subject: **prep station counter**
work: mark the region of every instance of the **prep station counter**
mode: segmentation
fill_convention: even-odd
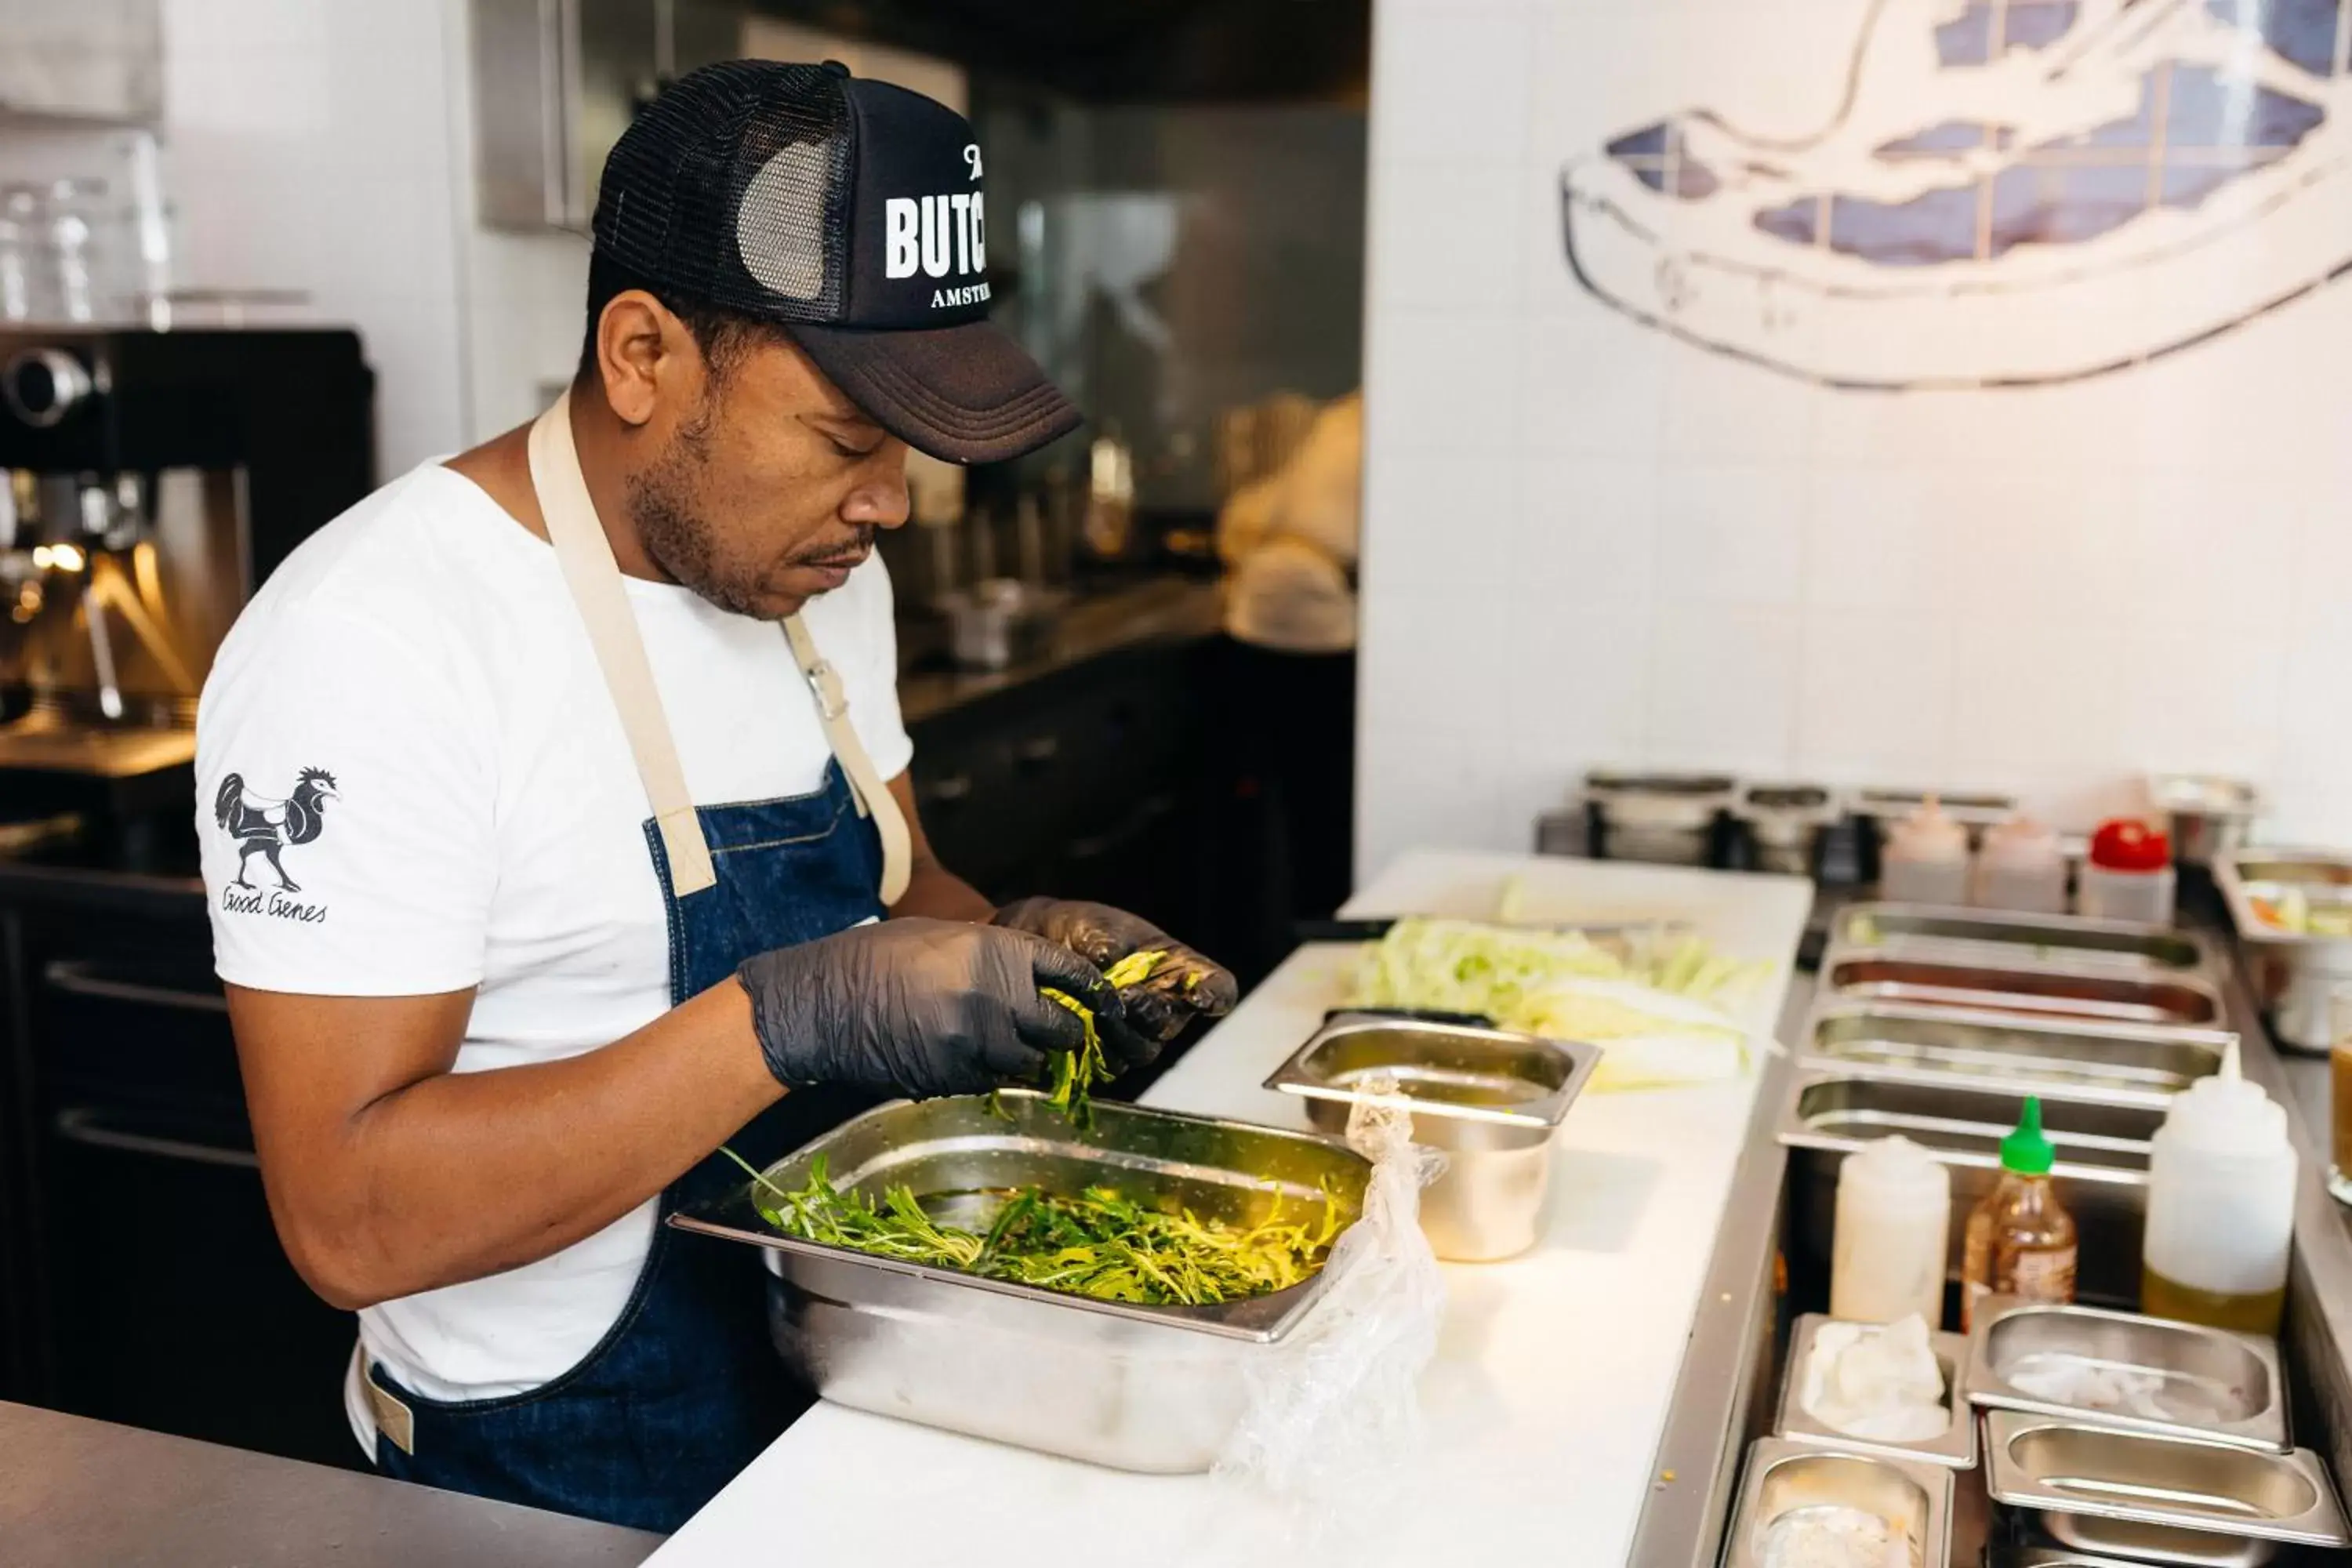
[[[356,1568],[619,1568],[641,1563],[660,1542],[656,1535],[364,1475],[0,1401],[0,1561],[14,1568],[310,1568],[323,1563]]]
[[[1435,1362],[1421,1384],[1427,1443],[1408,1475],[1365,1498],[1360,1526],[1305,1532],[1271,1506],[1206,1476],[1142,1476],[1087,1466],[824,1404],[811,1411],[655,1556],[659,1568],[722,1568],[779,1561],[1046,1568],[1116,1558],[1128,1568],[1195,1563],[1397,1564],[1484,1561],[1540,1551],[1547,1563],[1615,1566],[1626,1563],[1654,1484],[1652,1468],[1759,1082],[1754,1075],[1692,1090],[1584,1097],[1561,1126],[1545,1232],[1536,1250],[1503,1264],[1446,1266],[1449,1305]],[[1418,854],[1400,861],[1348,906],[1349,917],[1422,912],[1491,919],[1507,880],[1520,879],[1522,920],[1682,920],[1732,957],[1769,960],[1774,972],[1748,999],[1744,1022],[1759,1038],[1774,1033],[1812,898],[1805,880],[1506,856]],[[1321,944],[1301,949],[1153,1088],[1147,1104],[1305,1130],[1301,1102],[1259,1086],[1346,995],[1354,950]]]

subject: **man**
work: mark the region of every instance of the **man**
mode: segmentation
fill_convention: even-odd
[[[936,102],[826,68],[738,61],[693,72],[637,120],[610,155],[595,216],[587,342],[569,395],[532,426],[399,479],[307,542],[259,593],[222,648],[199,715],[205,875],[264,1178],[289,1256],[323,1298],[361,1313],[348,1404],[362,1443],[387,1474],[648,1528],[678,1526],[802,1408],[768,1342],[756,1255],[659,1224],[667,1213],[728,1190],[720,1144],[771,1161],[879,1097],[971,1092],[1036,1078],[1079,1026],[1040,986],[1080,996],[1122,1062],[1144,1060],[1192,1015],[1231,1005],[1232,977],[1129,914],[1037,899],[996,910],[931,858],[914,813],[896,695],[890,591],[871,541],[907,518],[907,447],[959,462],[1009,458],[1069,430],[1078,416],[1013,344],[986,325],[984,164],[966,122]],[[1113,994],[1100,968],[1141,946],[1175,954],[1144,987]]]

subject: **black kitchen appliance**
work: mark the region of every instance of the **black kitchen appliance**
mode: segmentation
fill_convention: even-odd
[[[250,593],[305,535],[364,495],[373,484],[373,379],[352,331],[27,328],[0,332],[0,844],[69,819],[131,868],[153,869],[186,848],[194,700],[215,649]]]

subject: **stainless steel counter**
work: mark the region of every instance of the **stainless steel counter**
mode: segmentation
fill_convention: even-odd
[[[290,1568],[332,1562],[341,1568],[519,1567],[641,1563],[662,1542],[659,1536],[385,1479],[0,1402],[0,1556],[13,1568]]]
[[[1045,652],[1001,670],[901,670],[899,698],[904,721],[911,726],[948,710],[1100,657],[1150,642],[1202,640],[1215,632],[1220,623],[1221,595],[1216,584],[1168,576],[1081,597],[1070,605]]]
[[[1743,1455],[1749,1441],[1769,1425],[1779,1311],[1777,1262],[1787,1199],[1787,1155],[1776,1139],[1776,1108],[1785,1100],[1793,1068],[1788,1058],[1768,1062],[1731,1195],[1719,1225],[1710,1271],[1658,1450],[1650,1499],[1637,1527],[1629,1568],[1710,1568],[1717,1559]],[[2242,1072],[2298,1112],[2288,1119],[2303,1163],[2287,1320],[2281,1335],[2294,1395],[2297,1441],[2324,1454],[2337,1478],[2352,1478],[2352,1213],[2326,1195],[2328,1064],[2322,1058],[2274,1051],[2242,975],[2231,969],[2222,998],[2226,1026],[2241,1034]],[[1782,1012],[1780,1039],[1796,1041],[1812,1000],[1812,987],[1800,980]],[[1817,919],[1836,900],[1823,898]]]

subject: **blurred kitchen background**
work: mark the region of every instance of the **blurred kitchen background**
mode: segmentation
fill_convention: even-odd
[[[2120,0],[0,0],[0,1395],[343,1464],[351,1447],[333,1394],[351,1329],[301,1289],[268,1228],[194,868],[193,696],[242,600],[299,539],[379,481],[530,418],[574,369],[596,170],[630,114],[697,63],[738,55],[835,58],[966,108],[987,148],[998,314],[1076,397],[1087,426],[1016,466],[911,468],[917,524],[888,538],[921,814],[944,858],[996,898],[1043,890],[1126,904],[1256,975],[1406,846],[1551,849],[1875,878],[1887,823],[1935,793],[1961,796],[1970,834],[2028,816],[2078,842],[2103,817],[2177,805],[2228,838],[2352,844],[2352,531],[2340,514],[2352,473],[2352,0],[2186,0],[2119,32]],[[131,1247],[110,1240],[165,1180],[171,1212]],[[222,1280],[168,1316],[142,1305],[163,1280]],[[2074,64],[2063,91],[2028,67],[2053,48]]]

